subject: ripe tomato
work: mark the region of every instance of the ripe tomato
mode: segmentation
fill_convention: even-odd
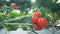
[[[32,16],[32,23],[34,24],[38,22],[39,17],[35,16]]]
[[[14,3],[11,4],[11,5],[13,9],[18,9],[17,5]]]
[[[36,16],[40,16],[40,13],[39,12],[35,12],[34,15]]]
[[[41,27],[36,24],[33,25],[35,30],[41,30],[43,28]]]
[[[39,18],[38,23],[39,26],[44,27],[47,25],[47,20],[44,18]]]

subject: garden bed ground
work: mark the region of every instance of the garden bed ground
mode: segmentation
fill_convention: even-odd
[[[15,30],[17,31],[7,31],[7,34],[27,34],[31,31],[24,31],[20,29]],[[35,31],[39,34],[52,34],[52,33],[46,30],[43,30],[39,31]],[[4,30],[0,30],[0,34],[5,34],[5,31]],[[58,32],[55,32],[55,34],[60,34],[60,31],[56,31]],[[31,34],[36,34],[32,32],[31,32]]]

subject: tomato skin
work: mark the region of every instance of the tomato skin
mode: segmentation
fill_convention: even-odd
[[[32,16],[32,23],[35,24],[38,22],[39,17],[35,16]]]
[[[33,24],[34,28],[34,29],[40,31],[38,30],[42,30],[42,27],[38,26],[37,24]]]
[[[40,13],[39,12],[35,12],[34,15],[39,17],[40,15]]]
[[[17,5],[13,3],[11,5],[13,9],[18,9]]]
[[[44,27],[47,25],[47,20],[44,18],[39,18],[38,23],[39,26]]]
[[[32,17],[32,23],[35,23],[33,24],[38,23],[38,21],[40,14],[39,12],[35,12]]]

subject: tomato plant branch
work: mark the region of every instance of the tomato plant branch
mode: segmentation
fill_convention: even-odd
[[[24,15],[22,16],[11,19],[7,20],[5,20],[1,23],[7,23],[11,21],[18,20],[20,20],[26,17],[30,17],[32,15]]]

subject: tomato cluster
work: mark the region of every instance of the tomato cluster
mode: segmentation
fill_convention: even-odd
[[[40,14],[39,12],[35,12],[32,17],[32,21],[33,27],[36,29],[34,30],[39,30],[43,29],[43,26],[44,28],[47,24],[47,20],[44,18],[39,18]]]

